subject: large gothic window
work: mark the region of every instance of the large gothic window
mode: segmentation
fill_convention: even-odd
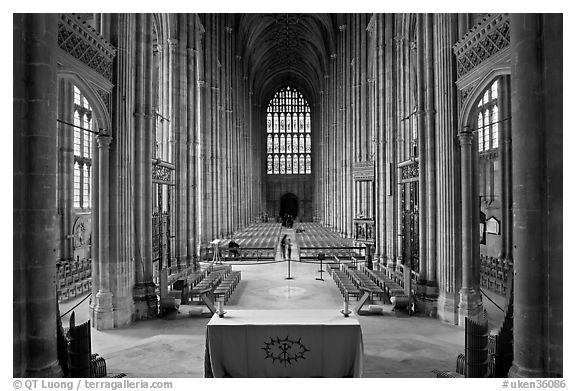
[[[267,174],[311,174],[311,122],[309,105],[300,92],[291,87],[287,86],[276,93],[268,105],[266,121],[267,125]]]
[[[92,150],[92,143],[93,137],[91,132],[93,120],[92,121],[93,112],[86,98],[75,85],[74,88],[74,138],[73,142],[74,148],[74,171],[73,190],[74,208],[87,209],[91,208],[91,191],[90,186],[91,182]]]
[[[488,151],[492,149],[498,148],[499,119],[498,100],[498,80],[495,80],[492,84],[485,92],[478,105],[477,123],[478,137],[478,148],[480,152]]]

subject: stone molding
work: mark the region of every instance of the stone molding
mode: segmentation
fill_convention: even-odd
[[[59,48],[111,81],[113,77],[113,61],[116,55],[116,49],[101,36],[96,30],[80,20],[80,18],[73,14],[60,14],[58,25],[58,44]]]
[[[471,71],[492,56],[506,48],[510,45],[510,23],[508,14],[497,14],[495,15],[488,15],[453,46],[453,50],[457,60],[457,76],[459,78]]]

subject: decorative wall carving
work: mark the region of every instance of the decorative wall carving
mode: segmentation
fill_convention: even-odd
[[[459,78],[467,73],[498,52],[509,46],[510,42],[510,22],[507,14],[488,15],[481,23],[476,26],[454,45],[454,50],[457,60],[457,74]]]
[[[356,241],[367,242],[373,243],[375,239],[374,230],[374,221],[370,219],[362,219],[353,221],[354,225],[354,238]]]
[[[173,184],[173,175],[174,167],[168,163],[157,160],[153,162],[152,171],[152,182],[158,183]]]
[[[354,162],[352,171],[353,175],[353,179],[357,181],[360,180],[374,180],[374,160],[369,160],[365,161]]]
[[[74,14],[60,14],[60,19],[58,25],[58,46],[64,51],[88,66],[112,82],[112,68],[113,60],[116,54],[116,49],[110,44],[93,29]]]
[[[401,167],[401,180],[407,180],[414,179],[419,177],[419,165],[416,161],[412,163]]]
[[[84,217],[80,216],[76,220],[73,227],[72,240],[72,246],[74,250],[91,245],[91,229],[88,221],[85,220]]]

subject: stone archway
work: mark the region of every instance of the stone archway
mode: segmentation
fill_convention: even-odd
[[[286,193],[281,197],[280,202],[280,209],[279,216],[281,217],[285,215],[285,214],[290,215],[295,219],[298,214],[298,198],[295,194],[291,193]]]

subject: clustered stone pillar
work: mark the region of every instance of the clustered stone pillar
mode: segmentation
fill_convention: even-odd
[[[58,159],[56,118],[57,103],[56,62],[58,14],[14,14],[14,21],[14,196],[14,231],[13,290],[14,304],[13,372],[15,377],[59,377],[63,374],[57,360],[56,331],[56,288],[54,282],[56,278],[56,249],[57,163]]]
[[[426,113],[425,109],[426,99],[426,44],[425,40],[426,34],[425,15],[419,13],[416,17],[416,43],[417,47],[416,56],[416,79],[417,83],[416,106],[418,141],[419,177],[418,189],[419,211],[419,230],[419,269],[417,285],[417,294],[419,299],[416,303],[421,311],[426,311],[426,294],[428,279],[428,252],[427,205],[429,200],[427,194],[427,180],[428,172],[427,168],[428,162],[427,156],[429,143],[426,125]]]
[[[125,99],[111,98],[112,129],[106,129],[108,137],[113,135],[112,142],[103,144],[107,161],[108,173],[105,193],[100,191],[100,182],[101,148],[97,139],[93,144],[94,148],[92,167],[92,271],[92,300],[89,306],[89,314],[93,327],[99,329],[125,326],[131,322],[134,311],[133,290],[134,279],[133,258],[133,200],[131,191],[133,168],[126,157],[132,154],[133,130],[131,126],[131,95],[127,92],[132,85],[130,81],[131,73],[133,38],[131,34],[133,16],[125,14],[101,15],[112,24],[110,40],[115,47],[119,49],[115,60],[116,84],[111,95]],[[105,270],[108,280],[104,286],[111,296],[112,310],[104,303],[107,298],[103,297],[102,305],[98,305],[96,298],[101,288],[100,236],[100,229],[105,229],[106,242],[101,245],[109,247],[106,251]],[[100,221],[101,203],[107,203],[107,226],[103,227]],[[104,124],[99,122],[99,126],[103,128]]]
[[[465,128],[458,135],[460,143],[461,169],[462,227],[461,226],[462,238],[462,285],[460,291],[458,316],[460,325],[465,324],[465,318],[468,317],[474,320],[478,320],[482,313],[482,304],[480,294],[475,288],[473,279],[475,258],[479,257],[478,247],[475,240],[479,234],[479,228],[473,215],[478,213],[476,187],[473,182],[477,180],[474,173],[474,134],[469,128]]]
[[[63,261],[70,261],[73,257],[72,239],[73,229],[73,184],[74,154],[73,140],[74,128],[67,124],[60,122],[58,125],[58,147],[59,151],[58,158],[58,190],[59,232],[58,239],[60,243],[58,258]],[[62,121],[70,124],[74,122],[74,112],[72,104],[74,100],[74,86],[71,81],[65,78],[58,79],[58,109],[57,118]]]
[[[137,320],[155,317],[157,313],[157,299],[152,271],[152,138],[153,113],[152,108],[152,50],[151,35],[152,27],[150,14],[136,14],[136,60],[134,116],[135,124],[135,146],[134,150],[135,162],[135,204],[135,243],[136,251],[135,258],[136,282],[134,290],[135,316]]]
[[[510,75],[505,75],[500,78],[499,89],[499,109],[503,120],[499,125],[499,155],[498,157],[500,165],[501,203],[502,216],[501,227],[501,235],[502,241],[499,259],[505,264],[512,264],[513,256],[513,215],[512,192],[512,163],[511,116],[511,106]],[[509,278],[512,278],[511,270],[509,270]]]
[[[511,14],[511,39],[512,141],[512,192],[514,225],[513,234],[514,282],[514,352],[513,365],[509,372],[510,377],[562,377],[562,333],[563,329],[562,312],[563,259],[562,240],[562,83],[562,14]]]
[[[456,105],[455,74],[453,66],[454,58],[452,47],[457,39],[457,14],[436,14],[435,19],[435,54],[436,58],[435,69],[437,79],[436,102],[437,112],[436,128],[437,202],[437,258],[439,295],[437,311],[439,318],[453,324],[457,324],[458,292],[461,278],[460,267],[457,257],[459,230],[457,226],[458,221],[459,203],[458,172],[455,162],[458,156],[456,139],[457,129],[455,122]]]
[[[395,46],[394,33],[392,20],[393,16],[387,13],[382,19],[384,24],[379,24],[379,36],[384,47],[384,62],[380,68],[384,68],[378,73],[381,87],[380,90],[384,90],[380,96],[384,96],[385,104],[380,103],[381,108],[379,109],[382,113],[385,129],[386,148],[385,152],[386,178],[386,186],[377,191],[385,191],[385,195],[386,221],[377,223],[386,225],[386,251],[385,255],[386,266],[392,268],[396,265],[397,248],[398,240],[398,224],[397,226],[398,213],[397,204],[398,194],[396,190],[397,176],[396,162],[397,156],[395,119],[394,115],[396,108],[394,73],[394,55]]]
[[[426,202],[425,206],[426,252],[427,264],[426,297],[426,314],[430,316],[436,316],[438,292],[437,277],[437,226],[436,177],[436,117],[435,94],[436,86],[434,72],[435,59],[434,52],[434,15],[427,13],[424,17],[425,37],[425,126],[426,149],[425,160],[422,170],[426,170],[425,185]],[[424,213],[420,213],[421,218]]]

